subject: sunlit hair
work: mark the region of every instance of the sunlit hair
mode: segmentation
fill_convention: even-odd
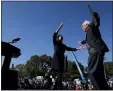
[[[82,26],[88,24],[89,26],[90,22],[91,21],[85,20],[82,25]]]

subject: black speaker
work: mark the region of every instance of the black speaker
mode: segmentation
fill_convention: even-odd
[[[5,56],[4,62],[2,66],[1,77],[1,81],[2,81],[1,85],[1,89],[4,90],[17,90],[18,86],[18,72],[14,70],[10,70],[9,68],[10,66],[11,58],[17,58],[21,55],[20,50],[20,49],[8,43],[2,41],[1,45],[3,46],[1,46],[2,54],[1,52],[2,56]]]
[[[2,84],[1,89],[4,90],[17,90],[18,86],[18,72],[14,70],[9,70],[5,71],[7,70],[2,70],[1,79],[2,83],[1,86]]]

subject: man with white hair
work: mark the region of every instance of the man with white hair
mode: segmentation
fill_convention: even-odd
[[[77,42],[80,44],[86,44],[89,54],[88,63],[88,74],[92,84],[95,90],[107,90],[108,88],[107,82],[106,82],[104,74],[104,67],[103,63],[105,52],[108,52],[109,50],[108,48],[102,39],[101,36],[99,29],[100,23],[100,18],[98,14],[99,13],[94,12],[93,13],[92,18],[93,16],[93,21],[91,22],[87,20],[84,21],[82,25],[82,29],[85,33],[86,31],[86,39],[82,41]],[[94,20],[95,18],[95,22]]]

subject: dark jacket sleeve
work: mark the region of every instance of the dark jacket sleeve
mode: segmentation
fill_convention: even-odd
[[[77,51],[77,49],[76,48],[72,48],[65,45],[65,50],[70,51]]]
[[[86,44],[86,40],[84,40],[80,42],[83,44]]]
[[[56,36],[57,38],[57,34],[58,33],[54,32],[53,37],[53,44],[55,45],[57,43]]]
[[[91,19],[93,20],[92,21],[90,24],[92,26],[99,27],[100,25],[100,18],[98,13],[97,12],[93,12],[93,13],[92,17],[95,17]],[[96,26],[95,24],[96,22]]]

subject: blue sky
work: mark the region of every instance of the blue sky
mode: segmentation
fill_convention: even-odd
[[[13,44],[21,49],[22,54],[19,58],[15,59],[12,59],[12,63],[16,64],[25,63],[31,56],[36,54],[37,55],[48,54],[46,55],[52,56],[54,52],[53,48],[52,37],[53,34],[59,26],[62,21],[64,22],[64,25],[60,32],[64,37],[64,44],[69,44],[73,47],[77,47],[80,46],[76,43],[80,40],[86,39],[85,38],[85,34],[81,29],[81,25],[84,20],[91,20],[91,16],[88,9],[87,5],[89,4],[92,6],[93,10],[99,13],[100,14],[101,22],[100,30],[103,39],[108,46],[110,50],[110,52],[106,53],[107,62],[108,61],[112,61],[112,3],[110,2],[2,2],[2,40],[6,42],[10,41],[15,38],[20,37],[21,39],[18,43],[14,44]],[[83,65],[87,65],[88,54],[87,50],[82,50],[75,52],[76,57],[77,56],[79,62],[83,64]],[[70,51],[65,53],[67,55],[69,60],[73,60],[73,58]]]

